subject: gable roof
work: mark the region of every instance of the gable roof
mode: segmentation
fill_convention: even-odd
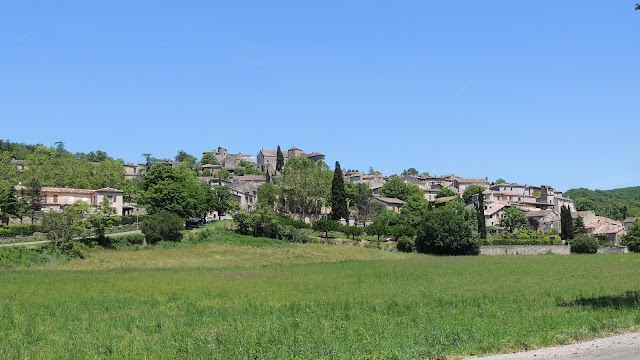
[[[115,192],[122,193],[123,191],[116,189],[108,187],[104,188],[95,190],[98,192]]]
[[[385,203],[389,204],[398,205],[403,205],[405,202],[399,199],[395,198],[390,198],[378,196],[374,196],[373,199],[378,200]]]
[[[483,184],[487,184],[489,183],[487,179],[485,178],[456,178],[458,179],[454,179],[459,183],[466,184],[477,184],[475,183]]]

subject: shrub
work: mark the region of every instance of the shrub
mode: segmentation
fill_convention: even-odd
[[[124,247],[135,245],[140,245],[144,244],[145,238],[145,234],[127,234],[129,235],[110,236],[106,238],[109,244],[115,248]]]
[[[334,231],[338,229],[339,225],[335,220],[327,219],[321,219],[315,221],[312,226],[313,230],[319,231],[324,233],[325,238],[329,236],[329,231]]]
[[[154,214],[147,216],[144,223],[141,224],[141,228],[142,232],[145,236],[148,243],[153,244],[162,240],[175,242],[181,240],[182,236],[181,230],[184,228],[184,223],[180,216],[166,210],[162,210]]]
[[[414,241],[410,238],[405,237],[401,237],[397,242],[397,250],[401,252],[411,253],[411,252],[415,251],[415,245]]]
[[[629,251],[636,252],[640,252],[640,222],[636,221],[635,224],[630,227],[627,233],[623,238],[623,245],[628,247]]]
[[[36,227],[34,225],[26,224],[12,224],[5,226],[0,226],[0,237],[6,237],[27,236],[32,235],[36,231]]]
[[[306,243],[310,242],[310,237],[301,229],[289,226],[281,226],[279,237],[289,242]]]
[[[578,254],[593,254],[597,253],[598,248],[599,244],[598,240],[592,237],[583,236],[579,236],[570,241],[570,252]]]
[[[476,228],[476,224],[467,220],[465,211],[473,212],[474,210],[466,209],[460,205],[453,203],[435,209],[429,212],[418,230],[418,235],[415,242],[416,250],[421,253],[427,253],[439,255],[479,255],[479,244],[477,238],[477,233],[473,234]],[[475,219],[475,213],[472,213],[473,219]]]

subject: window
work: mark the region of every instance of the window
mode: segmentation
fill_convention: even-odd
[[[53,202],[56,203],[58,202],[58,195],[53,195]]]

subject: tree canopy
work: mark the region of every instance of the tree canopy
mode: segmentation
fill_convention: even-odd
[[[411,184],[406,184],[399,176],[395,175],[390,177],[388,181],[383,185],[380,191],[383,196],[391,198],[397,198],[401,200],[405,201],[413,195],[418,195],[424,197],[424,193],[418,186]]]

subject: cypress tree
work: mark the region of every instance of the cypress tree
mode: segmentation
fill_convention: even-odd
[[[277,146],[276,163],[276,171],[281,172],[284,166],[284,158],[283,154],[279,145]]]
[[[340,165],[338,161],[336,161],[334,174],[332,183],[331,196],[331,217],[334,221],[343,218],[348,220],[348,210],[346,198],[346,193],[344,185],[344,180]]]
[[[483,191],[478,192],[478,206],[477,211],[478,231],[481,239],[486,239],[487,237],[486,228],[486,224],[484,214],[484,206]]]
[[[568,206],[561,206],[561,238],[564,240],[569,240],[574,238],[575,236],[573,228],[573,220],[571,216],[571,212]]]

